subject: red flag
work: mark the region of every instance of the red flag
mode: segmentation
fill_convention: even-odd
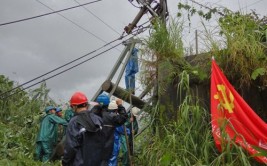
[[[249,152],[249,154],[254,155],[260,153],[254,147],[258,147],[266,151],[267,149],[267,125],[252,109],[243,99],[229,82],[215,62],[215,60],[212,60],[211,85],[211,91],[210,95],[211,101],[211,115],[212,131],[216,146],[221,152],[222,148],[222,143],[223,139],[222,134],[222,127],[229,137]],[[263,156],[255,156],[254,158],[260,162],[267,164],[267,157]]]

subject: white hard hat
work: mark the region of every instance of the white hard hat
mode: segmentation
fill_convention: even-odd
[[[118,109],[118,105],[117,105],[115,100],[113,100],[109,103],[108,108],[109,110],[113,110]]]
[[[139,114],[140,110],[139,108],[135,107],[133,107],[131,111],[134,116],[137,116]]]

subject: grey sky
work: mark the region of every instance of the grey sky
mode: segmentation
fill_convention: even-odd
[[[79,28],[57,14],[53,14],[48,16],[0,27],[0,73],[21,84],[47,72],[104,45],[105,43]],[[90,99],[106,78],[118,57],[123,49],[122,45],[118,49],[114,49],[78,67],[47,81],[47,87],[51,90],[50,96],[56,100],[60,99],[66,102],[70,97],[72,93],[78,90],[86,93]],[[131,22],[140,9],[134,7],[126,0],[105,0],[93,4],[84,6],[120,33],[123,33],[123,28]],[[1,0],[0,11],[0,23],[8,22],[50,12],[52,11],[35,0]],[[119,35],[101,22],[91,14],[81,7],[60,13],[74,22],[105,41],[109,42],[119,37]],[[235,11],[241,8],[245,12],[255,8],[258,14],[266,15],[267,0],[258,1],[256,0],[238,0],[240,1],[227,0],[210,1],[196,1],[205,4],[222,5]],[[58,10],[78,5],[74,0],[39,0],[54,10]],[[172,0],[168,0],[168,5],[171,15],[175,15],[178,12],[177,5],[180,1]],[[196,27],[201,25],[199,19],[195,17],[192,27]],[[148,16],[144,16],[140,24],[148,20]],[[92,0],[79,0],[78,3],[86,3]],[[185,36],[195,38],[191,33]],[[122,87],[124,84],[122,79]]]

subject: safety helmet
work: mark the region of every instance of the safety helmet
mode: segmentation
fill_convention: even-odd
[[[75,92],[72,96],[70,100],[70,105],[73,106],[82,104],[87,103],[88,103],[88,100],[85,94],[81,92]]]
[[[103,93],[98,96],[96,101],[100,104],[105,106],[109,105],[110,101],[110,99],[108,95],[104,93]]]
[[[51,110],[56,109],[55,107],[51,106],[47,106],[45,109],[46,114],[47,113]]]
[[[63,110],[59,107],[56,108],[56,113],[61,112]]]
[[[139,114],[140,110],[139,108],[135,107],[133,107],[131,111],[134,116],[137,116]]]
[[[114,110],[118,109],[118,106],[115,100],[113,100],[109,103],[108,108],[110,110]]]

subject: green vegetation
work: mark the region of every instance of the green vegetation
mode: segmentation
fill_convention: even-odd
[[[267,85],[267,57],[265,52],[266,48],[261,42],[264,34],[261,24],[254,19],[251,14],[249,15],[243,15],[239,13],[230,13],[224,17],[219,20],[222,35],[224,35],[226,39],[225,41],[226,49],[223,51],[217,54],[222,66],[223,66],[225,73],[228,73],[228,78],[238,80],[238,82],[242,88],[247,88],[251,86],[256,79],[258,85]]]
[[[191,84],[192,80],[198,83],[205,83],[209,82],[210,62],[205,61],[211,59],[211,56],[215,56],[216,60],[219,64],[230,80],[235,80],[239,88],[248,88],[253,85],[263,89],[267,86],[267,65],[266,47],[261,42],[265,40],[263,36],[266,32],[266,25],[255,13],[249,14],[234,13],[224,9],[222,17],[219,19],[220,33],[222,41],[218,43],[211,35],[207,34],[209,43],[207,54],[203,55],[198,61],[188,61],[184,55],[184,50],[182,40],[182,31],[184,26],[180,20],[171,20],[170,24],[166,26],[157,21],[154,22],[152,31],[143,50],[142,75],[141,82],[145,85],[150,85],[153,79],[158,81],[158,99],[153,107],[146,111],[150,114],[142,126],[151,126],[137,137],[136,144],[137,155],[136,165],[160,166],[179,165],[183,166],[200,165],[228,166],[245,165],[260,165],[253,159],[240,147],[226,137],[226,142],[223,148],[222,152],[218,152],[212,138],[209,110],[200,103],[200,98],[196,95],[192,93]],[[35,138],[38,131],[39,120],[43,113],[42,111],[45,106],[50,104],[57,105],[48,98],[49,89],[47,91],[46,85],[42,84],[39,88],[27,93],[17,88],[17,93],[9,97],[0,98],[0,165],[41,165],[41,163],[34,161]],[[180,101],[179,107],[173,109],[171,100],[167,100],[165,105],[161,105],[160,103],[166,93],[166,88],[171,84],[176,88],[175,92]],[[188,19],[194,14],[198,14],[208,20],[219,10],[213,9],[205,13],[188,5],[178,4],[180,9],[184,8],[189,12]],[[7,78],[1,75],[0,78],[0,92],[2,93],[15,87],[14,83]],[[53,164],[59,166],[59,162]],[[177,16],[181,16],[180,12]],[[220,43],[224,43],[222,47]]]
[[[204,109],[193,97],[190,93],[189,82],[189,76],[184,70],[180,75],[183,81],[179,83],[180,88],[185,88],[187,94],[181,105],[177,110],[178,118],[174,121],[166,121],[162,131],[158,131],[159,127],[154,130],[147,131],[145,135],[141,136],[137,142],[143,144],[137,146],[142,146],[142,152],[138,160],[138,165],[168,166],[171,165],[175,166],[180,165],[184,166],[188,165],[212,165],[214,166],[229,165],[233,166],[238,165],[259,165],[256,161],[250,158],[246,152],[232,141],[228,139],[227,144],[225,141],[224,149],[221,154],[216,148],[211,132],[210,116],[209,111]],[[158,113],[157,107],[153,111]]]
[[[143,143],[142,153],[139,156],[138,164],[143,165],[183,165],[233,165],[261,165],[250,156],[241,147],[237,145],[225,135],[225,141],[222,152],[218,152],[213,141],[211,130],[209,110],[200,103],[198,96],[192,93],[192,88],[191,81],[198,79],[197,83],[205,82],[209,82],[211,56],[215,56],[216,61],[218,62],[230,80],[235,80],[239,88],[249,88],[252,84],[264,88],[267,84],[267,66],[266,47],[262,43],[265,34],[266,26],[261,20],[256,18],[254,13],[250,14],[233,13],[226,9],[219,21],[221,41],[217,44],[218,39],[207,33],[209,44],[207,53],[196,57],[197,62],[187,61],[183,54],[181,38],[182,24],[172,24],[166,27],[159,24],[154,24],[154,28],[144,50],[145,54],[151,54],[153,64],[150,58],[145,64],[145,71],[144,76],[154,76],[154,78],[159,78],[159,97],[167,91],[167,87],[171,85],[177,88],[177,95],[181,101],[179,108],[173,108],[172,101],[168,101],[161,105],[159,101],[156,106],[152,109],[150,113],[156,115],[151,119],[152,123],[149,131],[137,143]],[[194,10],[189,6],[179,6],[185,8],[192,14],[197,13],[206,19],[210,19],[212,14],[218,12],[215,10],[206,14]],[[145,81],[152,80],[147,78],[143,82],[150,84]],[[175,28],[175,34],[170,30]],[[223,47],[219,43],[224,43]],[[169,94],[165,94],[165,99]],[[171,118],[168,116],[171,112]],[[162,80],[161,74],[164,76]]]
[[[45,105],[54,102],[47,98],[48,91],[44,83],[39,88],[32,91],[28,94],[18,89],[14,95],[7,97],[2,97],[0,100],[0,158],[0,165],[23,165],[27,166],[42,165],[41,163],[33,160],[34,156],[35,144],[36,136],[38,132],[39,122],[40,117],[44,114],[42,111]],[[15,87],[14,83],[7,78],[0,74],[0,92],[2,93]]]

